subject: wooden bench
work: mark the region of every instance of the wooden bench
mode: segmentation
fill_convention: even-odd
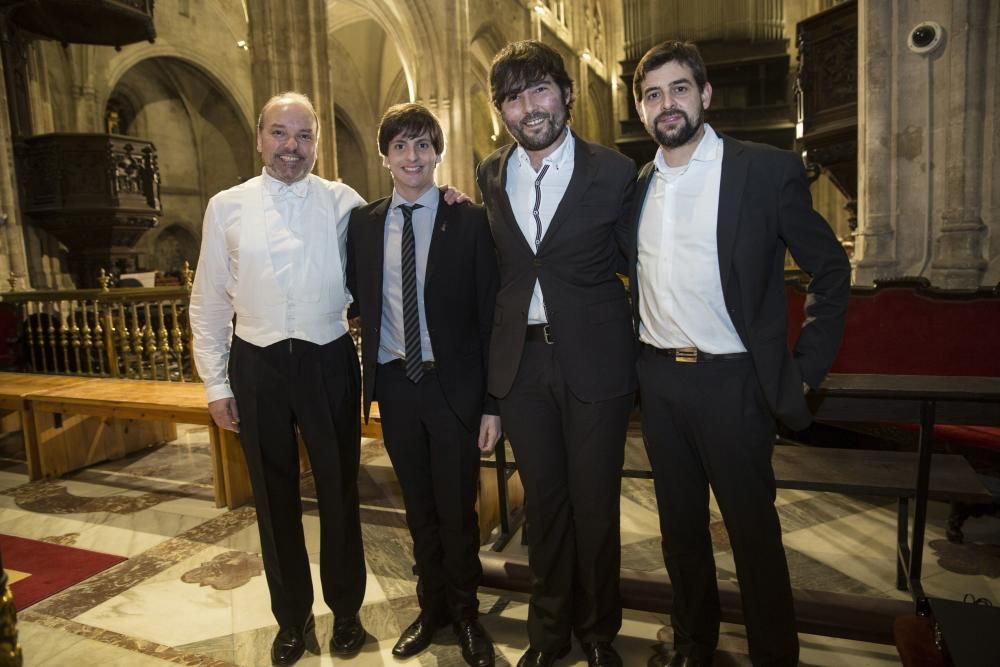
[[[126,454],[127,447],[111,448],[110,456],[102,456],[87,439],[59,442],[58,437],[67,427],[67,417],[93,417],[104,423],[125,424],[128,430],[140,433],[147,442],[165,439],[151,437],[139,427],[144,423],[188,423],[208,426],[211,445],[213,488],[216,506],[239,507],[252,497],[244,456],[235,433],[215,427],[208,412],[203,386],[199,383],[180,383],[139,380],[75,377],[1,372],[0,377],[0,408],[16,410],[21,414],[29,476],[32,480],[57,476],[103,459]],[[81,447],[87,450],[82,454],[78,451]]]

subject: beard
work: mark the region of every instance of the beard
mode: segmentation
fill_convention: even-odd
[[[567,120],[567,114],[564,110],[556,115],[543,112],[539,112],[526,116],[515,126],[508,125],[508,130],[518,144],[526,150],[537,151],[547,148],[560,138],[565,131]],[[547,121],[537,128],[532,128],[532,134],[524,125],[524,123],[542,118]]]
[[[667,149],[673,149],[684,145],[692,139],[703,125],[704,117],[700,111],[693,124],[687,113],[680,109],[670,109],[657,116],[652,125],[652,130],[654,137],[659,145]],[[671,130],[660,129],[660,121],[674,114],[680,115],[683,120],[681,124]]]
[[[267,170],[272,177],[287,184],[290,184],[303,178],[312,171],[315,161],[314,156],[312,159],[295,151],[280,153],[275,153],[267,166]],[[300,160],[288,163],[280,159],[283,155],[300,158]]]

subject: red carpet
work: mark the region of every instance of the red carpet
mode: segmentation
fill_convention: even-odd
[[[8,535],[0,535],[0,554],[11,581],[11,587],[17,611],[21,610],[119,563],[127,558]],[[27,575],[18,581],[14,571]]]

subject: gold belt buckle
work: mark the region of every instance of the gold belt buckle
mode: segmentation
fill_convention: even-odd
[[[677,362],[686,363],[693,363],[697,362],[698,356],[698,350],[694,347],[687,347],[675,349],[674,355]]]

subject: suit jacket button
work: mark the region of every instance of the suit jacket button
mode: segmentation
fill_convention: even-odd
[[[541,267],[543,262],[539,259],[535,258],[533,261],[533,266],[537,267]]]

